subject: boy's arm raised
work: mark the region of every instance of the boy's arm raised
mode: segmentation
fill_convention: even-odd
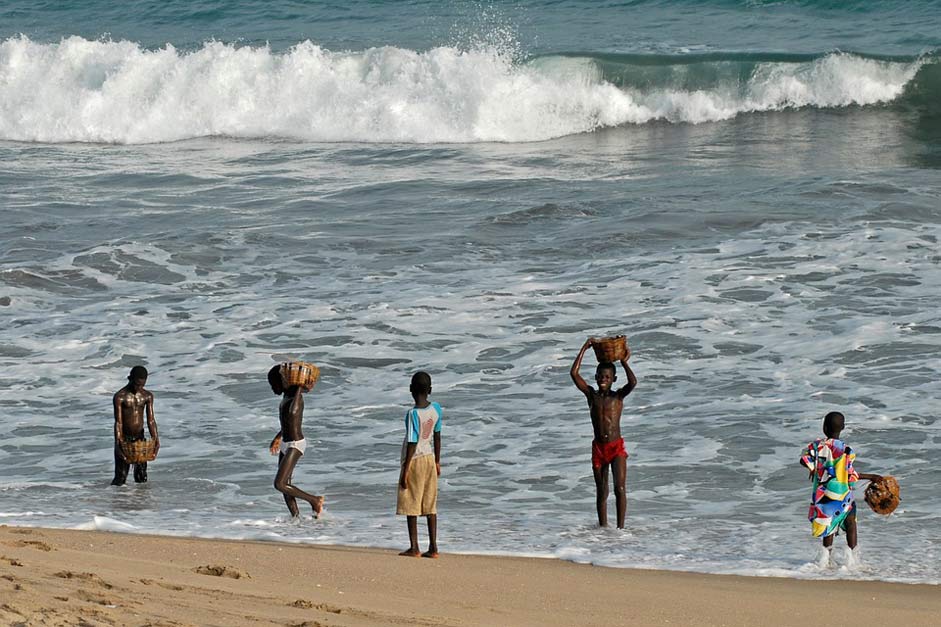
[[[626,356],[620,361],[626,373],[628,382],[618,390],[617,395],[622,399],[631,393],[637,384],[637,378],[628,364],[628,360],[630,356],[630,351],[628,347]]]
[[[590,385],[580,376],[580,369],[582,360],[586,351],[592,344],[594,338],[588,338],[581,348],[571,368],[570,373],[572,380],[578,389],[587,396],[591,393],[592,389]]]

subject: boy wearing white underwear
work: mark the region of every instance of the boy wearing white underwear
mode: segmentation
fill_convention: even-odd
[[[270,368],[267,377],[274,395],[283,395],[279,408],[279,417],[281,429],[270,443],[269,448],[272,455],[279,454],[279,466],[273,486],[282,493],[286,504],[293,518],[297,518],[299,514],[297,503],[298,498],[308,502],[312,508],[315,518],[319,517],[323,507],[323,497],[306,493],[292,484],[293,470],[306,449],[307,444],[302,431],[302,423],[304,406],[303,393],[311,390],[295,386],[285,389],[280,365]]]
[[[439,404],[428,400],[431,390],[431,378],[428,373],[420,371],[413,375],[410,386],[410,391],[414,400],[414,407],[407,412],[405,419],[406,435],[403,443],[397,501],[397,515],[406,515],[410,544],[410,548],[402,552],[401,556],[435,558],[439,557],[436,539],[437,518],[436,514],[437,494],[437,479],[440,474],[441,428],[442,410]],[[429,549],[421,554],[418,541],[417,516],[426,516],[428,524]]]

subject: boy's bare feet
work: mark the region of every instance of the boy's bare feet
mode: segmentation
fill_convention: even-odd
[[[315,518],[319,518],[319,517],[323,510],[324,496],[316,496],[310,502]]]
[[[439,554],[437,549],[430,549],[421,555],[421,557],[435,559],[439,558]]]
[[[415,557],[421,557],[420,551],[417,549],[411,549],[411,548],[399,553],[400,556]]]

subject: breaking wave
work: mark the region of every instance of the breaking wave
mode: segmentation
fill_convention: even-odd
[[[819,108],[904,104],[921,108],[936,107],[941,78],[937,53],[908,58],[884,58],[841,52],[812,55],[717,54],[709,55],[634,55],[564,54],[521,60],[495,49],[465,50],[446,46],[423,51],[384,47],[357,52],[332,52],[306,40],[279,54],[267,48],[209,42],[190,52],[168,46],[150,50],[132,42],[68,38],[53,44],[34,42],[22,36],[0,42],[0,139],[31,142],[155,143],[209,136],[244,138],[283,138],[302,141],[438,143],[538,141],[610,127],[659,121],[694,124],[730,119],[744,114],[810,107]]]

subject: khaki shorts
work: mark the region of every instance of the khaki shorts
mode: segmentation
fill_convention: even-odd
[[[437,496],[437,474],[434,455],[429,455],[413,458],[410,463],[407,478],[408,490],[398,489],[396,514],[400,515],[413,516],[422,516],[436,514]]]

